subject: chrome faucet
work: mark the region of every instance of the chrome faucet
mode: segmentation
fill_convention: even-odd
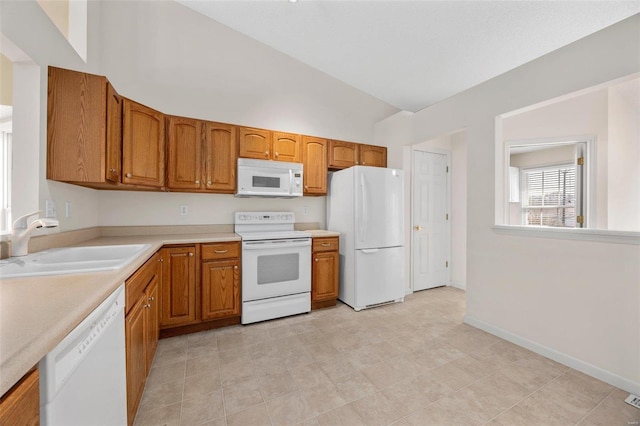
[[[38,228],[53,228],[59,226],[58,220],[50,218],[39,218],[28,224],[27,223],[28,218],[35,215],[39,215],[40,211],[36,211],[22,216],[15,221],[12,226],[11,239],[11,256],[26,256],[28,253],[28,243],[32,232]]]

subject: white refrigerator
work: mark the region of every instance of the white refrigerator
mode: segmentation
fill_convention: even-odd
[[[401,170],[366,166],[355,166],[330,174],[327,202],[327,229],[340,232],[340,276],[339,299],[357,311],[366,308],[389,302],[400,302],[404,300],[404,191],[403,174]]]

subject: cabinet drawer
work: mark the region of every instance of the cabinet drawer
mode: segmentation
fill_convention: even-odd
[[[127,279],[125,285],[126,295],[126,308],[125,312],[128,312],[132,308],[143,293],[146,287],[159,271],[159,262],[160,254],[156,253],[132,275]]]
[[[231,258],[240,258],[240,244],[237,242],[231,242],[229,243],[218,243],[202,244],[201,249],[201,256],[202,260],[220,259]]]
[[[313,252],[330,251],[338,251],[339,247],[339,237],[324,237],[322,238],[313,238],[312,249]]]

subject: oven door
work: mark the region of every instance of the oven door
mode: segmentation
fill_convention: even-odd
[[[311,239],[306,237],[301,239],[266,240],[256,241],[243,241],[242,264],[242,298],[243,302],[307,292],[311,292]]]

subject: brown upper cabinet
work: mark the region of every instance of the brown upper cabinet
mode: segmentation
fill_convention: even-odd
[[[203,121],[180,117],[170,117],[166,120],[168,128],[167,157],[168,189],[173,190],[196,192],[221,192],[234,193],[236,188],[235,167],[237,154],[236,127],[231,125]]]
[[[361,144],[359,147],[359,164],[364,166],[387,167],[387,148],[378,146],[367,145]]]
[[[356,165],[360,165],[380,167],[387,167],[387,148],[378,146],[369,145],[333,140],[329,140],[329,153],[328,168],[332,170],[337,170],[347,168]]]
[[[120,182],[122,130],[122,99],[108,82],[105,77],[57,68],[48,67],[48,111],[47,134],[47,178],[54,180],[94,187],[110,187],[109,183],[116,184]]]
[[[121,97],[105,77],[52,67],[48,71],[47,175],[48,179],[105,189],[161,189],[164,185],[164,121],[163,114]]]
[[[302,136],[303,170],[304,195],[326,195],[327,191],[327,140],[320,138],[306,136]]]
[[[342,169],[357,165],[359,164],[359,144],[350,142],[346,142],[333,140],[329,140],[329,152],[328,167],[331,169]]]
[[[299,163],[302,161],[301,150],[301,136],[297,134],[278,132],[272,132],[272,147],[271,158],[276,161],[295,162]]]
[[[239,139],[240,152],[239,156],[243,158],[250,158],[292,162],[301,162],[301,136],[297,134],[278,132],[272,132],[268,130],[241,127],[239,131],[240,136]]]
[[[168,188],[173,189],[186,189],[197,190],[202,187],[202,135],[203,137],[202,124],[199,120],[179,117],[167,117],[168,126],[167,159]]]
[[[205,134],[204,139],[205,177],[204,185],[206,190],[218,192],[235,193],[236,189],[237,136],[237,127],[232,125],[212,122],[206,122],[204,126]]]
[[[122,141],[123,183],[160,188],[164,188],[165,175],[164,171],[165,159],[165,119],[162,113],[138,103],[124,98],[123,111],[123,137]]]
[[[387,167],[387,148],[321,138],[174,116],[165,117],[163,113],[120,96],[105,77],[52,67],[48,68],[47,178],[100,189],[166,190],[190,192],[236,193],[236,166],[238,157],[304,163],[304,195],[325,195],[327,191],[327,171],[342,169],[356,165]]]

